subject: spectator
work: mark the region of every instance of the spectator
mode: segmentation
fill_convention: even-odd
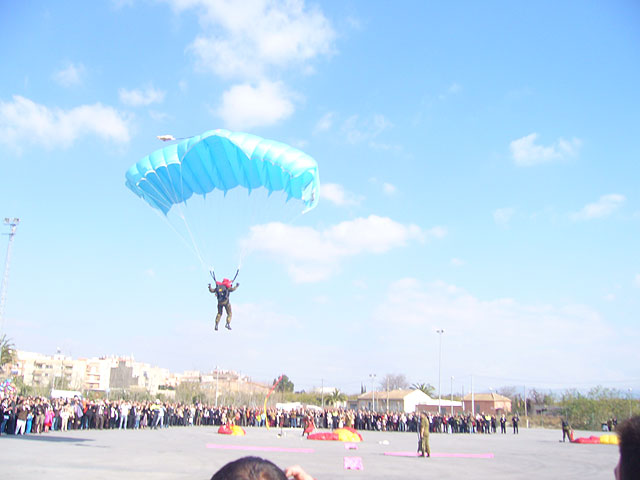
[[[257,457],[247,456],[226,464],[211,477],[211,480],[285,480],[291,477],[295,480],[313,480],[313,477],[308,474],[298,465],[290,467],[283,471],[271,461]]]
[[[640,416],[635,416],[622,423],[618,428],[619,444],[620,456],[619,461],[614,470],[615,480],[640,480]]]

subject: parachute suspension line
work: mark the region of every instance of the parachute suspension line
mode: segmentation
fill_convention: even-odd
[[[202,254],[198,244],[193,234],[192,229],[183,211],[182,206],[178,204],[177,206],[180,213],[178,216],[182,219],[183,223],[191,241],[193,250],[197,256],[200,262],[202,267],[206,268],[205,261]]]
[[[162,198],[163,195],[168,198],[171,198],[170,192],[163,185],[162,189],[159,188],[151,182],[147,182],[150,187]],[[164,202],[161,202],[163,206],[167,207],[168,211],[171,208],[171,204],[163,201]],[[157,201],[157,198],[153,200]],[[154,172],[155,174],[155,169]]]
[[[160,195],[164,194],[164,195],[168,196],[167,193],[158,188],[150,182],[148,182],[148,183],[153,190]],[[171,208],[171,204],[164,201],[162,202],[161,202],[163,206],[167,207],[169,209]],[[153,199],[156,200],[157,202],[157,199]]]
[[[164,222],[168,225],[180,239],[188,249],[192,251],[198,258],[204,267],[205,262],[204,262],[197,246],[196,242],[191,237],[192,245],[187,240],[176,228],[167,218],[165,215],[155,209],[154,208],[155,213],[162,218]],[[185,222],[186,225],[186,219]]]
[[[274,217],[273,213],[282,210],[283,206],[282,205],[287,205],[287,200],[282,204],[275,202],[261,202],[263,219],[258,218],[257,209],[248,212],[248,216],[252,225],[253,226],[261,220]],[[251,245],[251,242],[245,242],[240,249],[238,257],[238,268],[242,268],[244,260],[252,253],[255,247]],[[296,213],[285,219],[279,220],[278,222],[289,226],[294,224],[301,217],[306,213],[303,211],[297,211]],[[272,195],[271,191],[268,195]]]

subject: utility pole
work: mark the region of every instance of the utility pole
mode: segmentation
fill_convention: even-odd
[[[21,220],[18,218],[4,218],[4,224],[9,226],[10,230],[8,234],[9,238],[5,262],[5,266],[0,293],[0,332],[2,332],[4,328],[4,311],[8,282],[12,243],[18,225]]]
[[[471,375],[471,396],[472,410],[472,414],[475,419],[475,407],[474,390],[473,379],[473,375]]]
[[[371,377],[372,387],[372,411],[374,412],[376,411],[375,406],[375,390],[374,381],[376,377],[376,374],[369,374],[370,379]]]
[[[389,411],[389,377],[387,376],[386,388],[387,392],[387,405],[386,407],[388,413]]]
[[[438,364],[439,368],[438,387],[438,412],[440,415],[441,411],[441,366],[442,350],[441,346],[442,342],[442,334],[444,333],[444,329],[439,329],[435,331],[437,332],[439,336],[439,360]]]
[[[529,428],[529,423],[527,407],[527,400],[526,383],[524,386],[524,407],[526,422],[526,428]]]
[[[454,376],[451,376],[451,415],[452,417],[454,413],[453,400],[453,384]]]
[[[215,402],[215,406],[217,409],[218,405],[218,388],[219,372],[219,368],[220,367],[216,366],[216,385]]]

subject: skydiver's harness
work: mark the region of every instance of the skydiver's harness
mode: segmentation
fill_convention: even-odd
[[[224,304],[228,302],[230,290],[225,283],[219,282],[216,279],[214,271],[210,269],[210,274],[212,277],[216,286],[216,296],[218,300],[219,305]],[[236,279],[239,273],[239,269],[238,268],[234,277],[231,281],[231,288],[233,285],[233,283]]]
[[[214,270],[210,270],[210,274],[212,277],[215,283],[218,284],[218,283],[215,276]],[[231,281],[232,285],[236,279],[239,273],[239,269],[238,268],[234,277]]]

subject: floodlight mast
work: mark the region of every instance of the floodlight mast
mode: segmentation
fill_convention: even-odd
[[[10,230],[9,233],[3,234],[9,236],[6,256],[5,261],[5,265],[3,278],[0,287],[0,332],[2,332],[4,327],[4,311],[8,282],[12,245],[13,239],[15,235],[17,227],[20,221],[20,218],[4,218],[4,224],[9,226]]]

